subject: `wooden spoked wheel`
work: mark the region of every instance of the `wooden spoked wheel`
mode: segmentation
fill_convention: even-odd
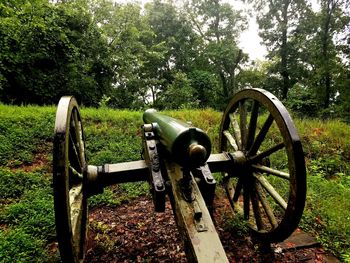
[[[54,135],[53,156],[53,175],[54,197],[55,216],[57,236],[62,262],[82,262],[84,255],[84,246],[86,237],[87,221],[87,209],[86,180],[84,173],[86,166],[85,150],[83,129],[77,103],[73,97],[62,97],[59,103],[56,116]]]
[[[220,150],[229,154],[233,161],[232,170],[224,174],[224,185],[232,207],[236,213],[241,213],[254,234],[260,239],[267,242],[279,242],[290,236],[297,226],[301,218],[306,198],[306,173],[304,157],[301,143],[295,127],[288,112],[279,100],[273,94],[261,89],[246,89],[237,93],[230,102],[224,113],[220,129]]]

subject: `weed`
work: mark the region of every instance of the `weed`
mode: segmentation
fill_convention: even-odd
[[[317,236],[324,246],[332,251],[339,256],[342,254],[350,254],[350,248],[349,244],[350,236],[350,189],[343,186],[333,181],[329,181],[319,175],[317,176],[308,176],[308,192],[307,205],[302,222],[302,227],[307,230],[312,232]]]
[[[224,224],[223,228],[224,226],[225,231],[231,232],[238,236],[242,236],[246,235],[249,231],[248,221],[244,220],[243,215],[239,213],[235,213],[234,216],[231,212],[230,214],[224,214],[222,219],[223,219]]]
[[[108,188],[103,190],[105,191],[101,194],[90,197],[88,201],[89,201],[89,206],[93,207],[100,206],[107,206],[114,207],[120,205],[120,201],[117,197],[116,193],[115,192],[114,193],[112,188]]]
[[[125,197],[128,199],[133,199],[139,196],[143,195],[147,195],[149,192],[149,187],[147,183],[142,182],[139,182],[135,183],[129,183],[121,184],[120,186],[121,188],[124,192]]]
[[[103,193],[89,198],[89,205],[93,207],[98,206],[106,205],[112,207],[118,206],[122,203],[138,197],[143,195],[147,195],[149,192],[149,187],[147,183],[141,182],[137,182],[135,183],[126,183],[116,186],[112,186],[105,189]]]
[[[109,237],[109,233],[112,229],[111,227],[106,224],[102,222],[97,221],[93,221],[89,226],[89,228],[93,230],[96,234],[95,239],[96,240],[98,245],[97,246],[96,250],[98,250],[97,253],[101,252],[99,253],[105,254],[114,249],[116,245],[114,241]]]

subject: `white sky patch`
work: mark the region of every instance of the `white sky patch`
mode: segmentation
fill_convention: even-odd
[[[266,46],[261,45],[262,40],[258,34],[258,26],[255,20],[255,17],[250,17],[248,21],[248,29],[241,34],[239,41],[239,46],[243,51],[244,52],[249,54],[249,58],[252,60],[264,60],[265,55],[267,55],[267,51],[265,47]]]

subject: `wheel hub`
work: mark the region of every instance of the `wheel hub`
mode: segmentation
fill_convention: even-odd
[[[233,167],[235,171],[240,172],[240,173],[246,171],[248,167],[248,159],[243,151],[237,151],[228,154],[232,157],[231,158],[233,163]]]

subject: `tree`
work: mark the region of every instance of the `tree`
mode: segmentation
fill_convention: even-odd
[[[236,90],[236,76],[240,71],[240,64],[246,59],[246,55],[238,48],[237,41],[241,32],[245,29],[246,21],[241,11],[235,11],[230,4],[222,2],[218,0],[211,1],[207,0],[203,1],[195,0],[187,1],[186,9],[193,28],[201,38],[201,44],[198,49],[200,56],[197,60],[197,65],[198,69],[211,71],[218,75],[221,82],[221,93],[224,103],[231,97]]]
[[[91,24],[91,16],[83,1],[52,4],[44,0],[37,0],[33,1],[23,0],[21,1],[8,1],[0,4],[0,57],[1,65],[0,70],[1,80],[0,99],[5,102],[10,102],[18,104],[27,103],[47,104],[56,103],[62,95],[75,95],[79,101],[87,105],[97,105],[100,98],[110,88],[112,71],[108,59],[108,51],[106,47],[106,42],[102,39],[98,29]]]
[[[341,62],[340,53],[341,47],[340,43],[336,43],[335,39],[342,33],[346,26],[349,26],[350,18],[344,11],[349,7],[349,0],[320,0],[321,11],[316,14],[317,30],[313,39],[313,43],[315,47],[314,52],[314,75],[318,85],[318,93],[321,94],[321,102],[324,108],[328,108],[332,99],[339,90],[341,84],[344,74],[348,74],[343,70],[345,65]]]
[[[145,16],[152,30],[156,36],[156,41],[160,43],[164,42],[166,46],[165,63],[164,67],[169,74],[171,70],[191,71],[193,68],[193,60],[197,55],[196,45],[198,41],[198,37],[192,29],[190,24],[186,18],[174,4],[171,0],[164,2],[159,0],[155,0],[145,5],[145,11],[146,9]]]
[[[281,89],[279,93],[282,99],[286,98],[289,90],[297,82],[300,77],[300,70],[303,66],[300,59],[303,55],[306,37],[304,24],[305,25],[311,11],[309,4],[303,0],[251,0],[257,13],[257,20],[260,30],[259,34],[262,38],[268,50],[268,58],[270,59],[277,58],[277,62],[270,70],[271,74],[278,73],[281,79]]]
[[[195,90],[196,98],[198,102],[198,107],[203,108],[211,107],[212,108],[219,108],[217,107],[223,103],[219,100],[223,99],[219,96],[220,92],[220,82],[217,76],[213,73],[208,71],[202,70],[194,70],[189,73],[188,77],[190,82],[191,87]]]
[[[190,82],[185,73],[181,72],[177,72],[174,77],[174,81],[169,85],[167,86],[165,91],[161,95],[159,100],[156,105],[160,108],[172,109],[189,108],[194,108],[198,107],[199,102],[196,98],[195,90],[191,87]]]
[[[163,66],[166,47],[163,42],[158,42],[156,35],[151,28],[146,18],[141,13],[141,6],[137,4],[117,4],[110,2],[95,1],[93,6],[95,23],[100,25],[102,31],[108,41],[108,44],[111,51],[111,58],[115,73],[114,86],[110,94],[111,98],[109,101],[110,105],[119,108],[139,108],[157,99],[157,93],[164,80],[161,70]],[[151,92],[151,98],[148,97]]]

